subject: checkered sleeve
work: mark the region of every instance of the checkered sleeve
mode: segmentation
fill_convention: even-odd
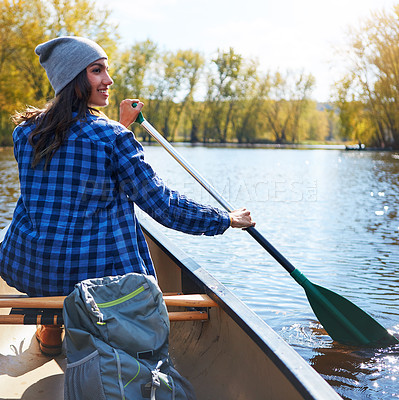
[[[161,224],[170,228],[194,235],[206,235],[211,236],[223,233],[230,225],[229,217],[227,212],[207,205],[200,204],[175,191],[168,188],[144,159],[144,152],[141,145],[129,130],[121,129],[115,140],[115,160],[118,177],[119,187],[128,197],[144,211]]]

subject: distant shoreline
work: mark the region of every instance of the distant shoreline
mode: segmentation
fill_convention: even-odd
[[[335,144],[327,145],[329,144],[285,144],[263,143],[236,143],[232,142],[224,143],[206,143],[198,142],[200,143],[180,142],[172,142],[171,145],[178,147],[197,147],[220,148],[257,149],[326,149],[341,150],[345,150],[345,145]],[[155,141],[150,142],[140,142],[144,145],[150,146],[159,144]]]
[[[225,143],[206,143],[198,142],[200,143],[180,142],[172,142],[171,144],[176,147],[197,147],[220,148],[254,149],[311,149],[336,150],[359,151],[395,151],[391,148],[384,148],[366,147],[359,149],[350,145],[340,144],[308,144],[304,143],[294,144],[257,143],[250,144],[246,143],[237,143],[233,142]],[[150,142],[146,141],[140,141],[143,145],[150,146],[158,146],[159,144],[155,140]]]
[[[176,147],[196,147],[219,148],[255,149],[296,149],[300,150],[311,149],[335,150],[358,151],[396,151],[391,148],[385,148],[365,147],[360,149],[353,145],[337,144],[308,144],[304,143],[294,144],[256,143],[238,143],[234,142],[222,143],[204,143],[200,142],[196,143],[186,142],[171,142],[172,145]],[[140,143],[146,146],[161,146],[155,140],[150,142],[146,141],[140,141]],[[13,146],[0,146],[0,151],[11,148]]]

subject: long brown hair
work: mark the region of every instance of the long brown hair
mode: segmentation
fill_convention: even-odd
[[[88,103],[91,93],[91,87],[87,77],[86,70],[83,70],[53,99],[42,109],[32,107],[28,107],[25,111],[17,113],[13,116],[13,121],[17,124],[24,122],[36,125],[29,137],[29,141],[33,148],[33,153],[32,166],[34,168],[45,157],[45,169],[53,156],[63,143],[73,122],[80,120],[85,120],[87,112],[94,114],[102,114],[97,110],[89,106]],[[74,118],[72,112],[78,112]]]

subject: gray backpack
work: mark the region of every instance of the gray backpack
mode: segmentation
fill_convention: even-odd
[[[168,355],[169,318],[162,294],[153,276],[132,273],[128,275],[85,280],[76,285],[74,290],[65,300],[63,313],[68,366],[65,375],[65,400],[119,399],[134,400],[140,399],[163,400],[169,399],[182,400],[196,400],[191,385],[172,366]]]

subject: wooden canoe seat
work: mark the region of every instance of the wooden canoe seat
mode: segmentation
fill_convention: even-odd
[[[42,297],[30,297],[23,295],[0,295],[0,309],[12,308],[8,315],[0,315],[0,324],[14,325],[17,324],[31,325],[48,324],[63,324],[62,315],[63,303],[66,296]],[[205,294],[194,294],[164,293],[164,299],[166,306],[193,308],[202,308],[205,310],[169,311],[169,317],[170,321],[186,321],[199,320],[204,321],[208,320],[208,313],[206,309],[212,307],[218,307],[217,303]]]

